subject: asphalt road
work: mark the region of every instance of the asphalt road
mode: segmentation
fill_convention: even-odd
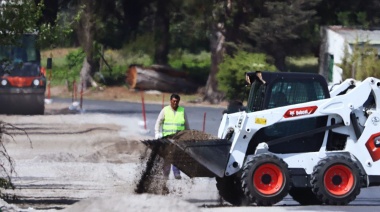
[[[253,209],[252,207],[230,207],[228,211],[249,211],[253,210],[258,211],[326,211],[378,211],[380,204],[380,187],[371,187],[362,189],[360,195],[352,202],[346,206],[299,206],[289,195],[275,206],[269,208],[265,207],[257,207]],[[120,116],[135,117],[141,117],[141,123],[135,123],[138,124],[142,124],[144,119],[142,111],[142,104],[138,103],[111,101],[85,100],[84,99],[81,112],[86,113],[97,113],[120,114]],[[195,106],[186,106],[185,108],[187,112],[191,129],[202,130],[205,128],[205,132],[210,134],[217,135],[219,124],[222,117],[223,108],[203,107]],[[145,134],[154,137],[154,127],[155,121],[162,107],[162,104],[145,104],[146,122],[146,129]],[[53,101],[57,103],[66,103],[70,105],[72,99],[54,99]],[[226,208],[206,208],[201,211],[227,211]],[[207,205],[206,201],[203,205]]]
[[[82,105],[82,112],[87,113],[97,113],[116,114],[120,114],[120,116],[132,117],[136,117],[141,119],[141,123],[138,123],[144,126],[143,104],[139,103],[128,102],[114,101],[110,101],[88,100],[84,99]],[[200,130],[205,132],[213,135],[217,135],[219,124],[222,117],[223,108],[191,106],[184,106],[190,123],[190,128],[196,130]],[[154,128],[155,122],[159,113],[162,108],[162,104],[144,104],[146,117],[146,133],[150,136],[154,137]],[[63,99],[57,98],[52,100],[56,103],[65,103],[70,106],[71,102],[71,99]]]

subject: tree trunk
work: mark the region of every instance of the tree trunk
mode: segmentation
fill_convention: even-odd
[[[186,78],[187,74],[184,72],[177,71],[163,67],[150,67],[130,66],[127,72],[126,77],[127,75],[126,81],[130,89],[149,90],[156,90],[164,92],[179,93],[195,93],[198,87],[195,83],[191,82]]]
[[[275,64],[275,65],[278,70],[282,72],[284,72],[288,71],[287,68],[285,61],[286,57],[286,55],[283,51],[279,50],[276,53],[275,51],[273,55],[275,62],[274,60]]]
[[[83,86],[83,90],[87,90],[87,87],[95,85],[92,77],[96,71],[97,66],[95,65],[96,63],[94,60],[94,53],[95,51],[93,45],[94,41],[95,25],[95,21],[96,17],[95,11],[96,1],[88,0],[81,0],[81,3],[85,6],[82,13],[77,30],[78,30],[78,39],[86,55],[83,64],[80,74],[81,80],[81,85]]]
[[[208,101],[213,104],[217,104],[221,102],[224,96],[219,90],[218,92],[218,83],[216,77],[217,74],[219,69],[218,68],[219,64],[222,62],[225,49],[224,46],[225,38],[223,34],[223,30],[224,30],[223,24],[219,23],[214,23],[211,28],[212,34],[210,38],[211,60],[211,68],[209,76],[206,84],[204,97],[203,99],[204,101]]]
[[[167,65],[168,63],[169,46],[170,34],[169,29],[170,25],[170,21],[169,12],[167,12],[167,1],[165,0],[158,0],[157,3],[156,21],[155,26],[155,52],[154,61],[156,64]]]
[[[84,58],[83,64],[80,73],[81,82],[80,86],[83,86],[83,90],[86,90],[89,86],[93,87],[97,87],[98,86],[96,82],[93,80],[92,75],[88,74],[92,72],[90,71],[93,70],[93,64],[92,66],[90,62],[88,62],[87,58]]]

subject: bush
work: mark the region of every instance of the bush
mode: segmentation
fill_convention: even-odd
[[[227,100],[231,100],[236,99],[243,100],[247,97],[246,93],[245,84],[245,73],[252,71],[274,71],[276,70],[275,66],[267,62],[267,57],[265,54],[257,53],[250,53],[243,51],[238,51],[233,57],[227,56],[225,57],[223,62],[219,66],[219,71],[217,75],[219,90],[225,92]]]
[[[353,78],[357,80],[363,80],[368,77],[373,77],[380,78],[380,60],[378,57],[378,50],[370,45],[368,41],[363,44],[356,43],[353,47],[352,53],[349,53],[347,48],[345,48],[345,54],[341,64],[337,64],[343,71],[342,78],[344,80],[348,78]]]
[[[194,54],[182,51],[183,50],[176,50],[176,51],[170,54],[169,57],[169,65],[174,68],[180,70],[182,70],[189,74],[189,76],[192,80],[192,81],[196,82],[200,85],[205,85],[207,81],[208,76],[211,65],[211,56],[209,52],[203,51],[198,54]]]

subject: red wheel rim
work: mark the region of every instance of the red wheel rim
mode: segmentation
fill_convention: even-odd
[[[324,184],[328,192],[329,192],[334,195],[339,196],[345,195],[351,191],[354,185],[354,180],[355,182],[354,176],[351,170],[347,166],[341,165],[334,165],[327,170],[324,176]]]
[[[273,164],[263,164],[257,168],[253,176],[253,183],[255,188],[261,193],[267,195],[271,195],[276,193],[282,188],[284,181],[284,176],[281,170],[281,168]]]

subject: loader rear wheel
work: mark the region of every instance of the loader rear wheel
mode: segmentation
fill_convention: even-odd
[[[329,156],[323,159],[315,166],[312,174],[312,178],[311,182],[313,191],[320,200],[324,203],[330,205],[345,205],[354,200],[359,193],[361,188],[362,182],[362,177],[361,179],[362,172],[358,165],[349,157],[344,155],[336,155],[332,156]]]
[[[322,204],[322,201],[318,199],[314,193],[313,193],[311,188],[298,188],[294,187],[290,189],[289,194],[293,199],[293,200],[297,201],[300,205],[318,205]]]
[[[233,205],[238,206],[244,206],[249,204],[249,200],[247,196],[244,193],[242,189],[240,179],[234,176],[230,176],[228,177],[220,178],[216,177],[216,185],[219,192],[219,195],[226,201]]]
[[[250,201],[258,205],[262,205],[267,206],[275,204],[283,199],[287,195],[291,185],[290,174],[289,176],[288,166],[282,159],[272,154],[262,154],[255,156],[249,161],[245,165],[243,169],[242,180],[242,184],[245,194],[250,197]]]

